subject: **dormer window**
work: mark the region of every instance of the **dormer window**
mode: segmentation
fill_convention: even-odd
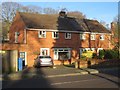
[[[100,40],[104,40],[104,35],[101,35],[100,38]]]
[[[46,31],[38,31],[38,37],[41,38],[46,38]]]
[[[71,33],[65,33],[65,39],[71,39]]]
[[[81,33],[80,36],[80,40],[85,40],[86,38],[85,34]]]
[[[95,40],[95,34],[91,34],[90,37],[91,40]]]

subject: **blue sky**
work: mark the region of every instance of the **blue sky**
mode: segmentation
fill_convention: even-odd
[[[107,22],[105,23],[109,24],[114,20],[112,19],[118,15],[118,2],[18,2],[24,5],[33,5],[43,7],[41,8],[50,7],[56,9],[60,9],[60,7],[68,8],[66,9],[69,11],[79,11],[86,15],[87,18],[90,19],[97,19],[98,21],[102,21],[100,20]]]

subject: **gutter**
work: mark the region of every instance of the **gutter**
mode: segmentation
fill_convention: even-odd
[[[41,31],[54,32],[67,32],[76,33],[80,33],[85,34],[83,33],[96,34],[109,34],[112,35],[109,33],[103,33],[91,32],[86,32],[76,31],[64,30],[59,30],[47,29],[40,29],[30,28],[26,28],[26,30]]]

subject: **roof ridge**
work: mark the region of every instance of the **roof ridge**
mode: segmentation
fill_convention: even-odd
[[[54,15],[57,16],[59,15],[57,14],[46,14],[38,13],[26,12],[18,12],[21,14],[30,14],[34,15],[32,14],[39,15],[46,15],[53,16],[51,15],[55,16]]]
[[[99,21],[95,19],[91,19],[85,18],[84,20],[94,21],[98,22]]]

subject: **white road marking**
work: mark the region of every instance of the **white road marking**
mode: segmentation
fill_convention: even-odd
[[[85,82],[90,81],[99,80],[101,79],[90,79],[88,80],[75,81],[73,81],[63,82],[53,83],[50,85],[56,85],[67,84],[74,83]]]

